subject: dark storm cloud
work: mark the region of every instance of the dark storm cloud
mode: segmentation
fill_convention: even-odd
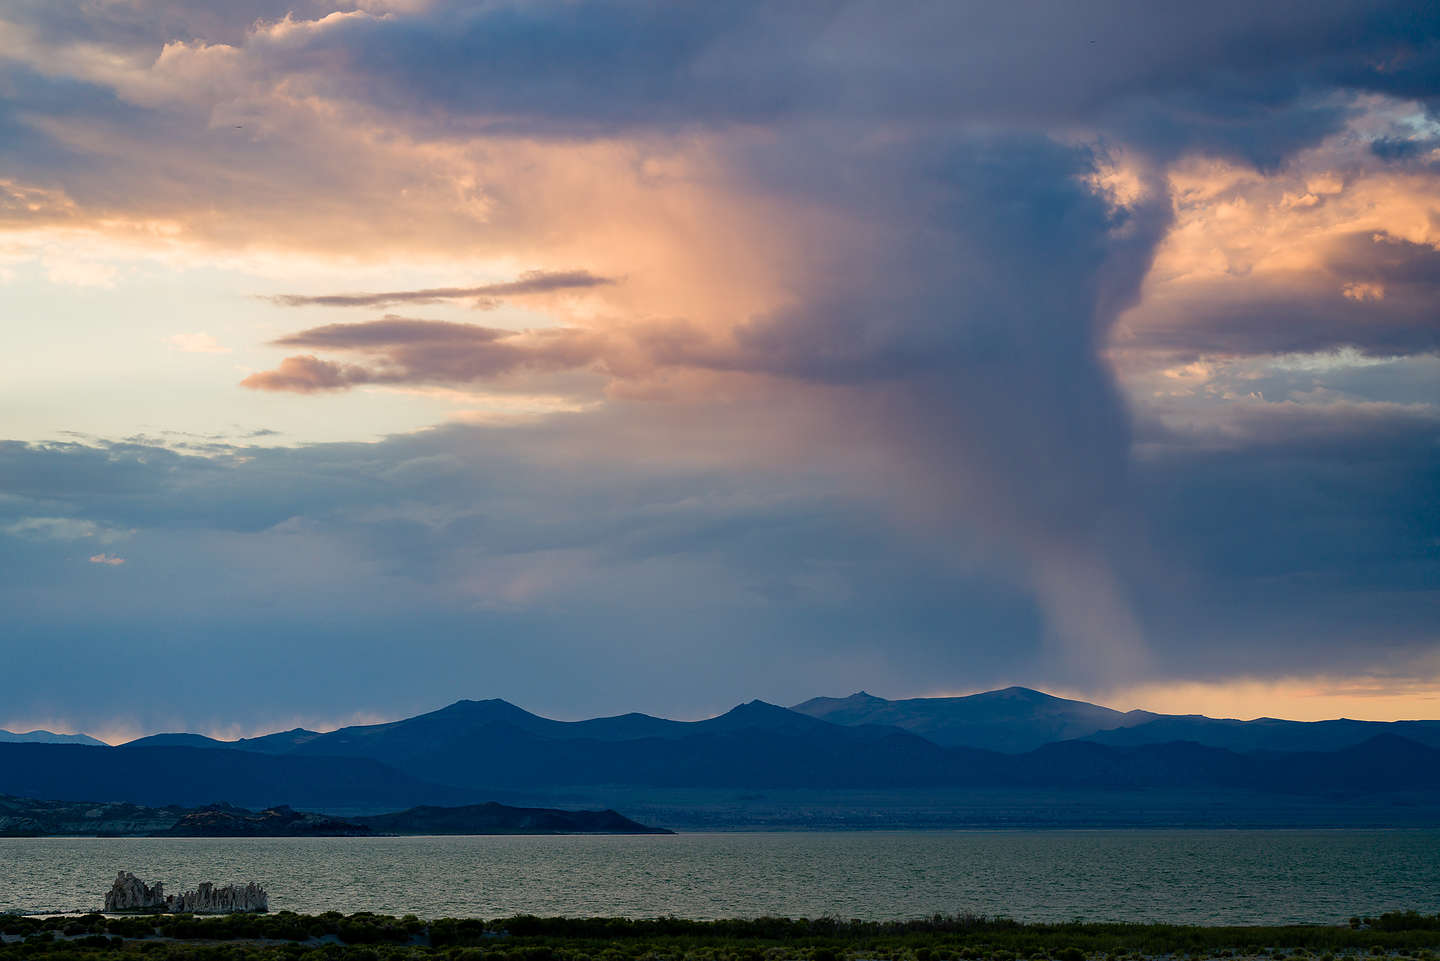
[[[1304,660],[1360,670],[1432,651],[1434,618],[1440,610],[1440,553],[1440,413],[1434,406],[1338,403],[1323,405],[1254,403],[1226,418],[1223,430],[1198,429],[1191,437],[1142,430],[1142,442],[1165,444],[1168,455],[1139,459],[1136,486],[1148,525],[1153,569],[1173,571],[1138,595],[1157,636],[1172,646],[1174,662],[1191,671],[1213,671],[1214,658],[1243,657],[1250,671],[1288,673]]]
[[[5,4],[4,19],[26,25],[45,41],[71,41],[119,45],[145,49],[170,41],[202,40],[213,43],[240,43],[257,21],[274,21],[291,14],[297,17],[319,17],[331,12],[336,5],[326,0],[237,0],[231,3],[212,0],[138,0],[88,4],[53,3],[46,0],[14,0]]]
[[[519,280],[471,287],[450,287],[376,293],[313,295],[280,294],[267,298],[276,304],[288,306],[373,307],[405,303],[427,304],[460,299],[475,299],[478,306],[489,306],[498,298],[604,286],[613,283],[613,279],[594,276],[586,271],[535,271],[523,275]]]
[[[1373,154],[1383,160],[1402,164],[1427,156],[1440,148],[1440,138],[1432,137],[1419,138],[1393,137],[1380,137],[1371,142],[1370,149]]]
[[[726,124],[774,124],[804,117],[831,116],[902,124],[977,121],[1041,127],[1079,123],[1100,127],[1167,158],[1192,150],[1234,156],[1268,169],[1340,127],[1348,111],[1329,94],[1346,89],[1428,98],[1440,91],[1440,17],[1425,3],[1330,1],[1304,4],[1176,3],[953,5],[816,2],[781,6],[748,2],[724,7],[630,3],[438,4],[419,16],[345,20],[293,53],[345,71],[366,100],[398,110],[420,107],[415,123],[470,124],[490,130],[569,135]]]

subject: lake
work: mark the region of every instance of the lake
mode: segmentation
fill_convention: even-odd
[[[769,915],[887,919],[946,913],[1001,914],[1028,921],[1067,920],[1167,921],[1204,924],[1340,923],[1350,916],[1404,908],[1440,911],[1440,830],[1089,831],[716,833],[669,836],[566,836],[262,839],[0,839],[0,911],[55,912],[97,909],[116,872],[124,868],[175,893],[203,882],[259,881],[268,889],[272,910],[413,913],[424,918],[463,916],[492,918],[516,914],[647,917],[670,914],[701,919]]]

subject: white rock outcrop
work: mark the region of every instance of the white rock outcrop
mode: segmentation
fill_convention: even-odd
[[[168,909],[173,912],[211,913],[268,912],[268,898],[263,888],[253,882],[243,885],[229,885],[219,888],[208,882],[200,883],[197,890],[168,898]]]
[[[218,887],[209,882],[201,883],[196,890],[176,895],[165,895],[162,881],[149,886],[131,872],[121,871],[105,897],[104,908],[106,913],[143,911],[148,912],[215,914],[268,911],[268,897],[263,888],[253,882],[243,885],[229,885]]]
[[[157,882],[152,886],[148,886],[140,879],[130,872],[120,871],[112,887],[105,897],[104,912],[145,911],[165,910],[167,900],[164,894],[162,882]]]

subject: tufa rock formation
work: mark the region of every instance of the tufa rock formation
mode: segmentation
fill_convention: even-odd
[[[167,898],[171,912],[208,913],[268,912],[268,899],[265,891],[252,881],[244,886],[232,885],[217,888],[210,881],[199,884],[198,890]]]
[[[167,900],[164,894],[162,882],[157,882],[152,886],[148,886],[131,872],[121,871],[105,897],[104,910],[108,913],[134,911],[162,911],[166,909]]]
[[[268,898],[264,889],[252,882],[243,886],[233,885],[218,887],[209,882],[201,883],[197,890],[177,895],[165,896],[162,881],[148,886],[131,872],[121,871],[105,898],[104,909],[105,913],[140,912],[213,914],[268,911]]]

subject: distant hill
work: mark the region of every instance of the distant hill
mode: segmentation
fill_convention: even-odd
[[[52,836],[75,835],[98,836],[143,836],[167,829],[185,814],[185,809],[180,807],[150,807],[129,803],[99,802],[91,800],[75,800],[59,801],[0,795],[0,836]]]
[[[241,738],[234,741],[225,741],[198,734],[184,733],[164,733],[138,738],[119,746],[128,748],[141,747],[190,747],[240,749],[260,753],[279,754],[286,753],[322,734],[301,728],[296,728],[289,731],[275,733],[252,738]]]
[[[125,748],[183,747],[204,748],[218,748],[229,749],[235,746],[234,742],[223,741],[203,735],[187,733],[161,733],[135,739],[118,746]]]
[[[355,818],[350,820],[384,834],[464,835],[481,834],[567,834],[590,833],[621,834],[674,834],[670,830],[642,825],[612,810],[596,811],[572,811],[555,809],[514,807],[489,802],[484,804],[460,807],[418,807],[398,813]]]
[[[793,706],[791,710],[842,725],[873,724],[896,726],[947,747],[970,747],[1010,753],[1026,752],[1052,742],[1084,737],[1104,730],[1142,724],[1158,716],[1146,711],[1121,712],[1086,702],[1061,698],[1020,686],[968,696],[887,700],[862,691],[845,698],[818,697]]]
[[[301,812],[285,806],[254,812],[227,804],[217,804],[186,813],[164,830],[155,832],[155,836],[174,837],[306,837],[369,836],[374,833],[371,829],[348,820],[327,815]]]
[[[1343,719],[1311,722],[1263,718],[1248,721],[1211,718],[1199,715],[1159,716],[1144,723],[1114,730],[1105,730],[1084,736],[1087,740],[1114,746],[1132,746],[1182,740],[1239,751],[1333,751],[1359,744],[1383,734],[1394,735],[1435,748],[1440,748],[1440,721],[1410,721],[1380,722]]]
[[[1059,788],[1146,789],[1169,788],[1212,788],[1292,794],[1335,794],[1351,796],[1440,791],[1440,751],[1388,733],[1337,751],[1315,752],[1239,752],[1185,741],[1117,747],[1077,740],[1047,745],[1024,755],[1012,756],[1005,786]]]
[[[53,801],[0,796],[0,836],[298,837],[367,836],[378,834],[671,834],[669,830],[644,826],[614,811],[578,811],[542,808],[520,808],[494,803],[456,807],[419,806],[395,813],[348,818],[298,811],[285,805],[256,812],[227,804],[215,804],[196,809],[100,803],[89,801]]]
[[[935,789],[1053,791],[1058,805],[1072,792],[1188,790],[1370,798],[1440,791],[1440,749],[1395,732],[1431,736],[1433,722],[1394,724],[1217,721],[1120,712],[1017,687],[972,697],[889,701],[864,694],[805,702],[797,711],[754,700],[713,718],[685,723],[638,714],[571,722],[543,718],[502,700],[460,701],[439,710],[390,723],[353,726],[322,734],[301,729],[234,742],[182,734],[156,735],[117,748],[45,744],[0,744],[0,793],[190,807],[219,800],[249,808],[296,808],[352,815],[403,808],[412,825],[430,817],[432,830],[472,831],[484,812],[428,814],[437,806],[469,806],[494,798],[529,804],[588,797],[615,788],[637,791],[920,791]],[[219,831],[228,819],[237,833],[255,828],[252,817],[215,810],[193,820],[196,830]],[[940,739],[987,743],[991,748],[936,743],[919,730]],[[1125,725],[1102,731],[1088,730],[1100,722]]]
[[[737,707],[718,717],[697,721],[675,721],[637,713],[578,721],[560,721],[538,716],[499,698],[479,701],[462,700],[435,711],[394,722],[346,727],[329,733],[317,735],[296,746],[295,754],[404,758],[460,745],[474,738],[480,732],[505,727],[546,739],[614,742],[647,739],[680,739],[707,734],[729,733],[758,727],[795,733],[822,729],[812,719],[758,700]]]
[[[977,761],[894,727],[836,725],[755,700],[714,718],[692,722],[677,722],[637,715],[577,722],[560,722],[539,717],[503,701],[462,701],[435,712],[393,723],[344,728],[302,744],[286,757],[366,757],[381,761],[419,778],[472,788],[605,784],[721,787],[772,786],[807,787],[921,786],[965,779],[967,765]]]
[[[518,753],[534,747],[524,735],[543,740],[621,742],[649,739],[680,741],[700,735],[737,734],[763,727],[795,738],[819,731],[796,716],[868,731],[867,739],[903,730],[940,746],[1021,754],[1053,742],[1081,739],[1122,748],[1185,741],[1238,751],[1335,751],[1388,732],[1440,750],[1440,721],[1375,722],[1346,720],[1302,722],[1264,718],[1251,721],[1119,710],[1019,687],[966,696],[888,700],[861,691],[844,698],[818,697],[786,709],[755,701],[712,719],[679,722],[638,713],[576,721],[559,721],[539,716],[501,699],[459,701],[441,709],[394,722],[352,726],[324,734],[302,728],[228,742],[192,733],[156,734],[128,742],[124,748],[161,747],[222,748],[277,755],[365,757],[380,760],[434,781],[485,786],[496,783],[481,772],[454,777],[448,765],[491,749]],[[574,748],[542,748],[562,764]],[[57,738],[84,738],[80,735],[51,735]]]
[[[73,744],[93,746],[108,746],[103,742],[83,733],[77,734],[58,734],[44,730],[38,730],[22,733],[17,733],[6,730],[0,729],[0,743],[28,743]]]
[[[1088,702],[1065,699],[1018,686],[969,696],[886,700],[862,691],[845,698],[818,697],[794,706],[791,710],[835,723],[847,725],[894,725],[945,746],[978,748],[1019,754],[1054,742],[1080,739],[1118,747],[1134,747],[1185,741],[1242,752],[1265,751],[1337,751],[1388,733],[1440,750],[1440,720],[1377,722],[1345,719],[1309,722],[1263,718],[1252,720],[1220,719],[1197,715],[1167,715],[1138,710],[1122,712]]]

